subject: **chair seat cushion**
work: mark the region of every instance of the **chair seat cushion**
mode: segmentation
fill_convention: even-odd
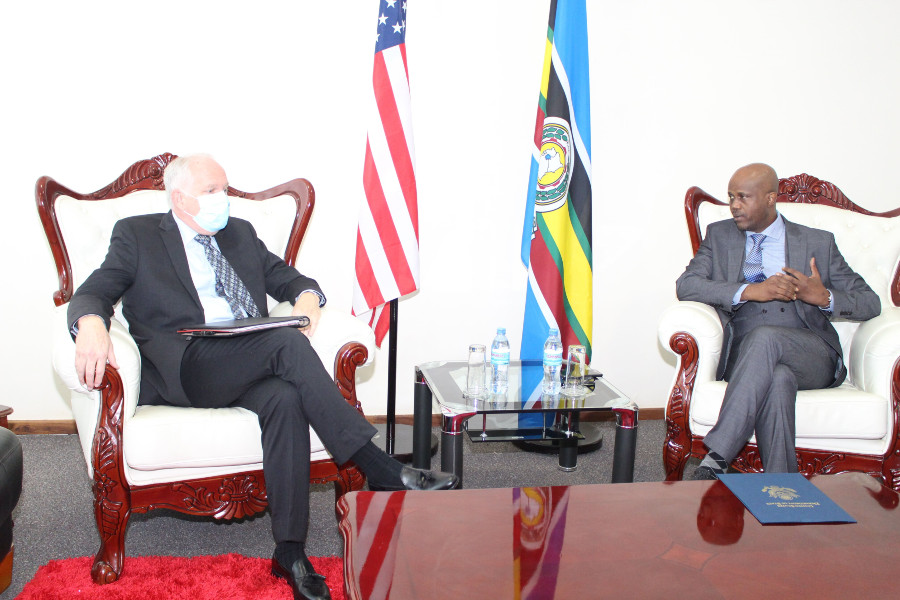
[[[262,462],[261,434],[257,416],[252,412],[240,407],[208,409],[167,406],[138,406],[134,415],[125,422],[124,443],[124,458],[130,468],[141,471],[185,468],[254,465]],[[315,432],[310,429],[311,454],[313,459],[327,458],[328,454]]]
[[[848,383],[836,388],[798,391],[796,407],[796,428],[797,446],[803,446],[801,438],[883,440],[892,429],[889,422],[890,408],[886,398],[858,390]],[[691,403],[692,432],[705,435],[717,420],[727,384],[723,382],[712,382],[698,385],[694,390]],[[700,425],[695,431],[693,424]]]

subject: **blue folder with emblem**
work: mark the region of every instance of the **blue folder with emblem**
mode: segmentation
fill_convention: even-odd
[[[795,523],[856,523],[853,518],[812,483],[798,473],[760,473],[756,474],[723,474],[718,477],[757,519],[762,524]]]

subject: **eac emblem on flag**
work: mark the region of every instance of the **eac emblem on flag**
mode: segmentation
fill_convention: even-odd
[[[543,126],[538,169],[537,189],[535,200],[535,211],[540,212],[549,212],[557,209],[563,205],[567,198],[573,163],[571,159],[573,153],[571,129],[569,124],[566,120],[556,117],[546,117]]]

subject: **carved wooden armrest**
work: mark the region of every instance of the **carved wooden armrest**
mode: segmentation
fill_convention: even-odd
[[[94,473],[106,471],[110,460],[118,465],[119,476],[124,480],[124,468],[122,438],[122,428],[124,417],[124,386],[118,370],[107,364],[105,374],[100,387],[100,411],[93,439],[92,454],[94,458]]]
[[[357,368],[366,362],[368,358],[368,350],[364,344],[357,342],[348,342],[342,346],[336,356],[334,365],[335,381],[340,391],[349,404],[354,407],[362,414],[363,412],[361,405],[356,396],[355,376]]]
[[[723,333],[721,323],[714,309],[704,303],[682,301],[669,306],[661,315],[658,327],[658,338],[661,345],[675,354],[681,356],[680,372],[686,369],[695,369],[694,377],[701,381],[714,381],[721,349]],[[694,347],[692,352],[687,348],[691,343]]]

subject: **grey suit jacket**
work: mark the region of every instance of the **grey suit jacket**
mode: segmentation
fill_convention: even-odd
[[[839,357],[833,385],[838,385],[845,375],[842,351],[838,335],[828,319],[835,317],[849,320],[864,321],[880,314],[881,306],[879,297],[858,274],[849,267],[837,247],[832,233],[796,224],[784,219],[786,244],[786,266],[810,275],[810,259],[814,257],[824,286],[832,292],[835,311],[830,315],[817,307],[796,300],[792,303],[804,324],[833,348]],[[698,251],[676,283],[676,293],[679,300],[698,301],[708,304],[716,309],[725,331],[725,337],[717,377],[722,378],[731,341],[729,322],[733,316],[732,299],[744,281],[742,269],[744,258],[746,234],[738,229],[733,220],[728,219],[710,224]]]
[[[123,313],[140,351],[142,361],[140,403],[190,406],[180,379],[181,360],[190,340],[176,332],[179,328],[204,321],[204,312],[191,276],[183,243],[173,215],[169,212],[132,217],[120,220],[114,227],[107,255],[102,265],[90,275],[74,294],[68,309],[69,328],[82,316],[94,313],[104,318],[108,327],[116,304],[121,298]],[[317,283],[286,264],[281,258],[269,252],[249,222],[232,217],[216,237],[220,249],[246,286],[263,316],[267,316],[267,294],[279,301],[293,302],[304,290],[321,291]]]

